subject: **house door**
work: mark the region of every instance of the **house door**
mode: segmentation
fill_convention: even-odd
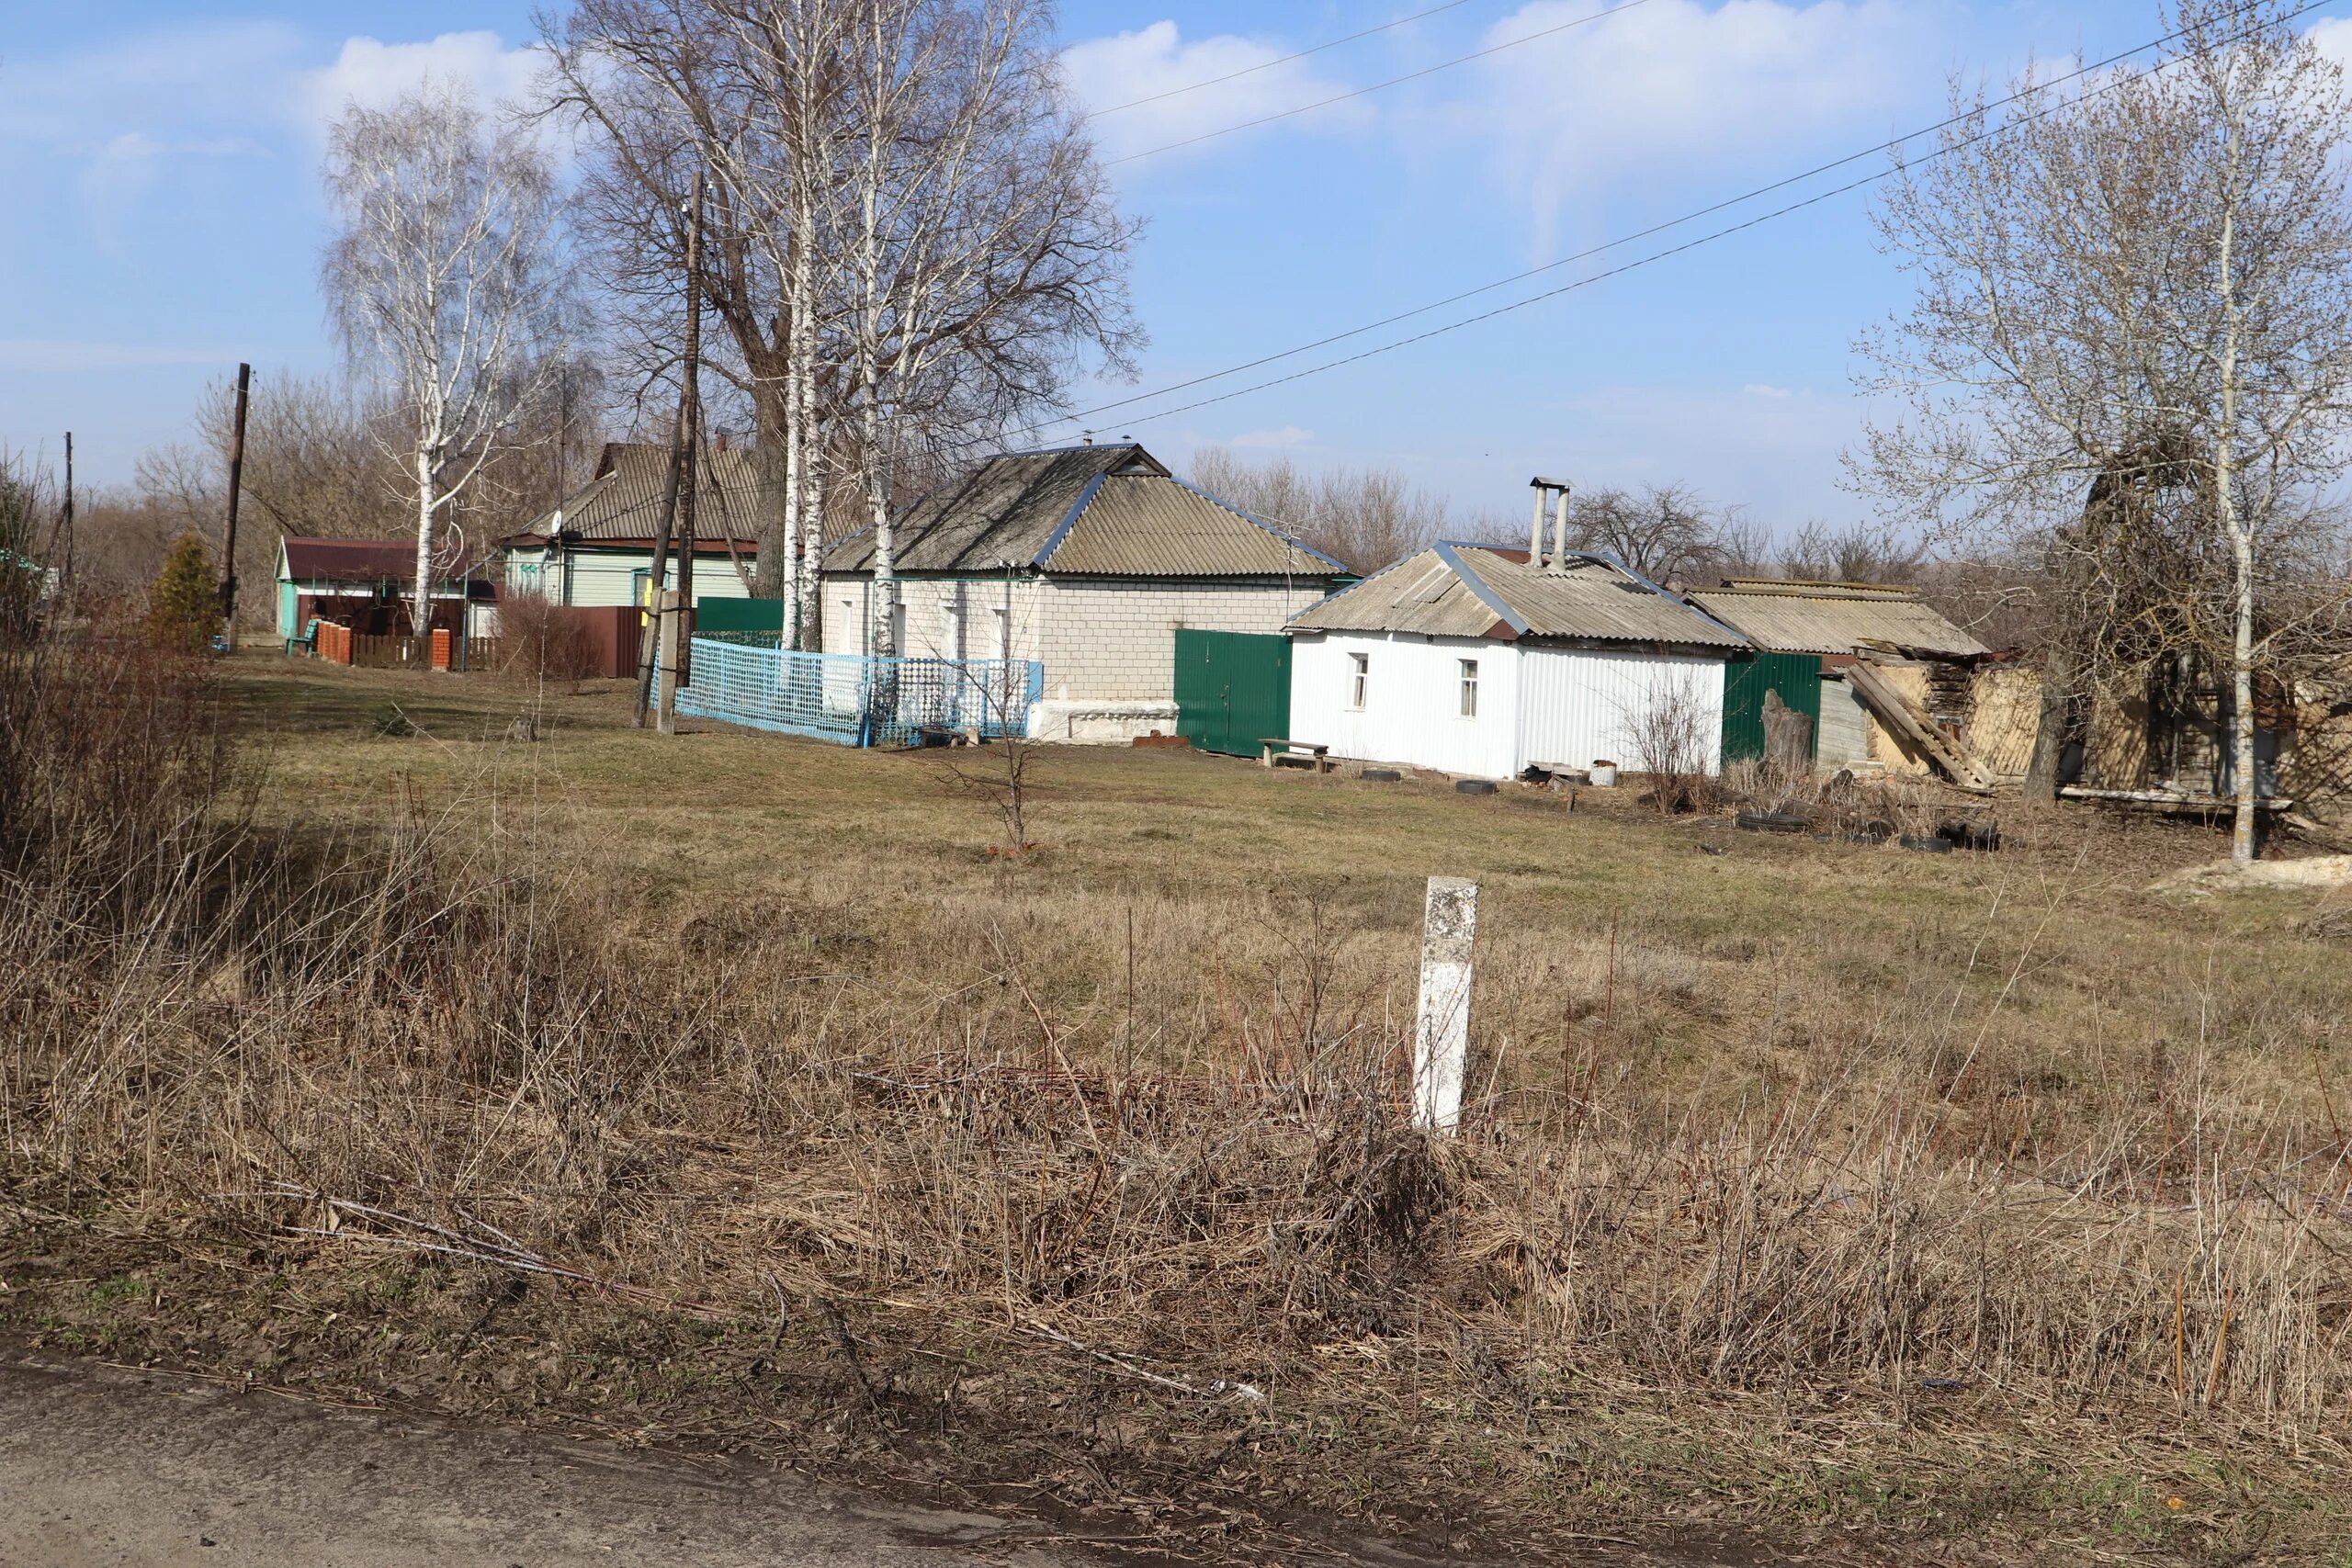
[[[1234,755],[1256,757],[1264,738],[1287,736],[1290,718],[1291,644],[1287,637],[1180,629],[1174,633],[1174,694],[1178,708],[1178,730],[1199,749]]]

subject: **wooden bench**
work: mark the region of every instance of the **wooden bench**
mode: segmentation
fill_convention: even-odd
[[[1301,742],[1283,738],[1261,738],[1261,766],[1271,769],[1279,765],[1309,766],[1318,774],[1333,772],[1337,764],[1329,758],[1329,744]]]

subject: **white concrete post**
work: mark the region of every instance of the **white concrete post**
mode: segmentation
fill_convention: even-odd
[[[1543,567],[1546,527],[1546,510],[1547,493],[1542,487],[1534,488],[1530,539],[1530,568],[1539,570]]]
[[[652,595],[657,613],[654,632],[656,636],[655,666],[658,732],[664,735],[675,734],[675,699],[683,652],[684,593],[677,590],[659,590]]]
[[[1419,1127],[1450,1134],[1458,1123],[1466,1057],[1477,884],[1465,878],[1433,876],[1428,880],[1414,1070],[1415,1122]]]

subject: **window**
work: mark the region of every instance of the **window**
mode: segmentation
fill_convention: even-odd
[[[1368,654],[1353,653],[1349,656],[1351,660],[1351,675],[1349,706],[1351,710],[1361,711],[1365,708],[1368,685]]]
[[[1478,662],[1475,660],[1462,660],[1458,661],[1459,672],[1459,714],[1465,718],[1475,718],[1477,714],[1478,679]]]

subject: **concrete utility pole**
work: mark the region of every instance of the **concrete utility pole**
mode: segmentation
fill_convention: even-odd
[[[220,599],[225,649],[234,650],[234,612],[237,585],[235,554],[250,379],[250,364],[240,363],[230,452],[226,523]]]
[[[1458,1123],[1465,1068],[1478,884],[1464,878],[1434,876],[1428,878],[1414,1068],[1413,1100],[1416,1125],[1450,1135]]]

